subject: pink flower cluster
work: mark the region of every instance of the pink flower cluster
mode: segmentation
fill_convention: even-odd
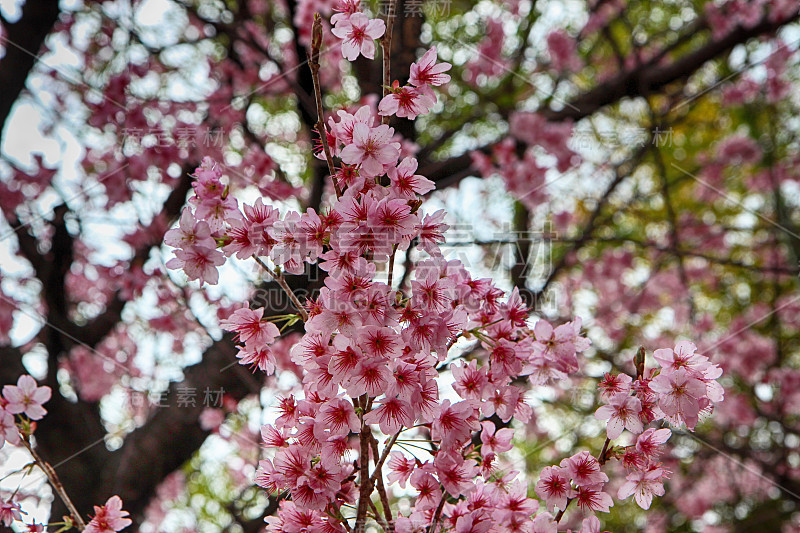
[[[684,424],[690,429],[694,429],[702,412],[710,413],[714,404],[723,400],[724,390],[716,380],[722,373],[721,368],[696,352],[696,346],[689,341],[681,341],[672,349],[659,349],[654,352],[654,357],[661,367],[658,373],[650,372],[647,377],[641,376],[634,382],[630,376],[608,374],[599,385],[603,398],[608,404],[599,408],[595,416],[601,420],[607,420],[607,434],[609,439],[615,439],[626,429],[637,434],[642,432],[645,425],[663,418],[675,426]]]
[[[29,426],[22,425],[18,426],[13,415],[24,415],[31,421],[41,420],[47,413],[43,406],[51,397],[52,392],[49,386],[39,386],[34,378],[29,375],[23,375],[18,378],[17,385],[4,385],[0,399],[0,449],[7,442],[13,445],[18,445],[22,438],[20,430]],[[125,517],[128,513],[121,510],[122,502],[118,496],[114,496],[102,507],[95,507],[96,515],[83,531],[87,533],[111,533],[119,531],[133,522]],[[15,494],[7,500],[0,499],[0,521],[9,528],[14,520],[22,520],[20,504],[14,501]],[[31,523],[29,531],[41,531],[41,527]]]
[[[618,438],[626,429],[638,436],[634,444],[615,454],[629,472],[617,495],[621,500],[634,494],[637,504],[648,510],[654,495],[664,495],[663,480],[671,473],[658,462],[659,448],[670,436],[670,429],[643,429],[650,422],[664,419],[673,425],[684,425],[693,430],[702,412],[710,413],[714,403],[722,401],[725,392],[716,380],[723,371],[706,357],[696,353],[696,346],[689,341],[681,341],[672,349],[659,349],[654,352],[654,357],[661,368],[659,372],[646,372],[635,381],[630,376],[623,374],[615,375],[607,374],[599,385],[601,396],[607,403],[599,408],[595,414],[596,418],[607,421],[607,435],[609,440]]]
[[[338,532],[335,519],[343,505],[356,503],[351,435],[371,438],[374,430],[393,437],[422,427],[435,447],[431,460],[416,461],[396,452],[389,461],[390,479],[410,483],[419,493],[409,515],[396,518],[397,531],[419,531],[438,519],[460,533],[484,531],[495,522],[512,529],[530,521],[539,503],[526,497],[525,485],[511,474],[496,480],[493,466],[500,453],[509,450],[513,430],[480,420],[495,415],[507,424],[513,416],[524,421],[532,415],[521,387],[512,381],[524,376],[537,385],[564,378],[578,369],[577,354],[590,345],[580,333],[581,319],[554,328],[543,319],[528,328],[529,310],[515,290],[508,298],[488,279],[473,279],[461,262],[446,260],[439,246],[444,240],[444,212],[420,213],[418,196],[433,190],[433,182],[415,173],[418,164],[411,157],[400,160],[400,147],[390,126],[375,124],[376,118],[366,105],[352,114],[342,110],[329,123],[332,150],[349,168],[344,191],[327,212],[281,213],[258,200],[240,211],[221,183],[221,171],[208,159],[196,173],[194,214],[187,208],[178,227],[167,234],[167,242],[179,249],[169,267],[182,267],[189,277],[216,283],[218,260],[226,255],[267,257],[286,272],[301,273],[305,262],[316,262],[329,274],[317,298],[306,302],[308,316],[303,337],[292,350],[292,361],[303,369],[303,398],[290,396],[281,401],[278,420],[262,429],[264,443],[275,450],[274,457],[261,461],[256,482],[270,491],[289,491],[291,498],[270,521],[271,531],[295,531],[312,526]],[[222,322],[224,328],[240,336],[240,363],[254,365],[271,374],[276,362],[269,349],[280,331],[261,310],[244,307]],[[416,263],[409,296],[395,292],[389,284],[376,280],[377,267],[392,261],[396,252],[408,249],[412,239],[428,257]],[[459,401],[440,400],[439,371],[453,345],[461,336],[479,345],[484,357],[450,365]],[[437,64],[435,48],[411,68],[411,87],[420,94],[432,93],[431,87],[447,82],[447,64]],[[460,501],[437,512],[446,493]],[[547,513],[538,519],[539,529],[555,523]],[[480,453],[471,439],[480,431]]]
[[[381,100],[378,107],[379,114],[384,116],[393,115],[414,119],[419,115],[428,114],[436,101],[436,97],[431,87],[442,85],[450,81],[450,76],[444,73],[452,67],[449,63],[437,63],[437,51],[435,46],[426,52],[419,62],[413,63],[410,68],[409,84],[401,88],[396,80],[390,89],[390,93]]]
[[[319,293],[297,306],[299,314],[265,318],[263,309],[240,308],[222,322],[222,327],[240,336],[240,361],[272,374],[281,360],[273,354],[280,320],[304,321],[304,336],[291,348],[291,359],[302,379],[302,391],[279,400],[277,420],[262,427],[262,439],[271,454],[259,463],[255,482],[270,492],[289,494],[267,526],[273,532],[345,532],[343,523],[355,519],[360,531],[368,514],[384,528],[403,533],[441,530],[469,533],[496,531],[554,532],[570,500],[587,512],[608,511],[613,503],[601,465],[618,451],[604,450],[600,460],[583,451],[543,471],[535,491],[547,503],[542,512],[515,471],[503,475],[495,467],[513,439],[512,418],[525,422],[533,415],[521,383],[543,386],[579,370],[578,354],[589,347],[579,318],[557,327],[542,319],[530,327],[529,310],[516,289],[507,295],[488,279],[474,279],[460,261],[446,259],[440,247],[447,227],[444,210],[423,214],[419,196],[431,191],[435,184],[417,173],[417,160],[401,156],[401,139],[366,105],[352,112],[341,110],[328,120],[330,152],[343,163],[335,175],[340,187],[327,210],[283,213],[261,201],[240,207],[221,183],[221,171],[208,159],[198,171],[192,207],[166,239],[178,249],[170,268],[183,268],[192,279],[217,282],[216,268],[226,257],[256,257],[265,269],[299,274],[312,262],[328,274]],[[630,474],[618,494],[648,505],[669,473],[655,460],[668,433],[643,428],[658,417],[694,427],[699,411],[722,399],[718,369],[681,342],[671,356],[661,349],[655,353],[662,372],[645,378],[608,377],[600,386],[607,404],[596,416],[608,420],[608,438],[617,438],[626,429],[641,434],[622,459]],[[446,83],[449,64],[437,64],[435,48],[412,66],[408,87],[395,86],[378,107],[379,114],[414,118],[431,110],[432,87]],[[550,126],[538,115],[518,114],[512,119],[524,141],[545,148],[564,170],[574,154],[565,146],[572,127]],[[333,21],[350,42],[344,56],[370,55],[370,23],[358,10],[358,2],[344,2]],[[376,489],[387,501],[382,468],[388,468],[387,482],[417,492],[408,509],[399,515],[367,508]],[[411,264],[410,284],[398,290],[376,273],[392,271],[396,254],[408,250],[413,242],[422,256]],[[451,350],[459,340],[474,346],[469,360],[450,361]],[[444,399],[439,375],[449,370],[456,397]],[[410,456],[407,439],[424,445],[426,457]],[[592,516],[583,523],[583,533],[599,532],[599,521]]]
[[[572,135],[572,124],[568,122],[552,123],[539,114],[527,112],[516,112],[511,115],[509,122],[509,130],[515,138],[509,137],[492,147],[491,153],[476,151],[471,153],[473,166],[485,177],[500,175],[505,182],[507,190],[517,199],[530,209],[534,209],[547,200],[546,175],[549,167],[544,165],[540,159],[542,150],[555,158],[555,167],[560,172],[564,172],[577,162],[577,154],[567,145]],[[527,146],[521,157],[519,154],[518,143],[514,138]]]
[[[547,44],[550,57],[550,66],[559,73],[577,72],[583,65],[581,60],[577,53],[577,41],[564,30],[559,29],[550,32],[547,37]]]
[[[167,268],[183,270],[190,280],[198,280],[202,283],[217,284],[219,277],[217,267],[224,263],[224,257],[217,249],[217,244],[212,235],[222,228],[226,219],[238,214],[238,207],[235,199],[227,194],[221,181],[222,173],[210,158],[205,158],[202,166],[198,168],[194,175],[196,180],[193,184],[195,195],[189,201],[196,209],[194,213],[189,209],[184,210],[181,217],[179,227],[169,230],[165,235],[165,243],[175,248],[175,256],[166,263]]]
[[[704,6],[705,12],[713,37],[717,39],[722,38],[737,27],[752,28],[767,18],[772,23],[784,22],[797,13],[797,3],[792,0],[777,0],[773,1],[761,0],[730,0],[726,2],[710,2]]]

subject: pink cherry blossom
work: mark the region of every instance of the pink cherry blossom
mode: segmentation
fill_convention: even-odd
[[[361,173],[366,177],[372,177],[382,174],[386,165],[390,165],[396,162],[400,154],[399,143],[390,141],[395,130],[387,125],[382,125],[372,128],[362,123],[358,122],[353,125],[353,143],[345,146],[341,153],[342,161],[349,164],[360,164]]]
[[[411,64],[410,70],[409,83],[417,87],[423,87],[427,85],[436,86],[442,85],[450,81],[450,76],[444,73],[451,69],[451,64],[444,62],[437,64],[437,50],[435,46],[427,51],[420,60]]]
[[[19,504],[11,499],[6,501],[0,500],[0,520],[5,526],[10,527],[15,520],[22,520],[21,514],[22,512]]]
[[[619,489],[617,496],[620,499],[625,499],[634,494],[638,505],[643,509],[647,510],[650,506],[654,495],[661,496],[665,493],[662,481],[664,477],[664,472],[659,468],[654,468],[647,471],[639,471],[633,472],[627,475],[626,480]]]
[[[594,485],[585,485],[579,486],[575,499],[577,506],[585,511],[592,512],[600,511],[603,512],[609,512],[611,507],[614,505],[612,497],[607,493],[603,491],[603,484],[598,484]]]
[[[512,448],[511,441],[515,431],[511,428],[503,428],[499,430],[495,430],[495,426],[493,422],[489,421],[480,422],[482,427],[481,436],[482,447],[481,454],[486,455],[496,453],[501,453],[508,451]]]
[[[556,466],[550,466],[544,468],[541,473],[535,489],[536,494],[546,502],[546,506],[551,510],[556,507],[562,510],[566,509],[567,501],[575,496],[575,492],[571,486],[567,469]]]
[[[410,458],[399,452],[391,452],[387,464],[390,471],[387,477],[391,483],[396,482],[400,485],[401,488],[405,488],[406,483],[413,472],[416,465],[413,459]]]
[[[0,449],[7,441],[9,444],[16,445],[20,443],[20,435],[16,425],[13,415],[2,407],[0,407]]]
[[[598,384],[598,388],[601,392],[601,397],[604,401],[608,401],[613,396],[619,393],[629,393],[631,388],[631,384],[633,380],[628,374],[616,374],[606,373],[603,378]]]
[[[370,19],[364,14],[360,12],[354,12],[347,18],[339,18],[335,23],[332,33],[343,40],[341,49],[344,57],[350,61],[354,61],[360,54],[369,59],[373,59],[375,51],[374,39],[380,38],[384,33],[386,28],[383,19]]]
[[[225,259],[222,253],[215,249],[204,246],[194,245],[186,249],[176,249],[175,252],[176,257],[169,260],[165,265],[171,269],[183,269],[189,280],[199,280],[201,286],[205,283],[212,285],[216,285],[219,280],[219,274],[217,267],[225,263]]]
[[[444,223],[444,219],[446,215],[445,210],[438,210],[432,214],[426,215],[417,227],[419,243],[419,248],[427,252],[434,257],[441,255],[438,244],[445,242],[444,233],[450,226]]]
[[[34,378],[29,375],[23,375],[18,378],[17,385],[7,385],[3,387],[2,396],[8,402],[4,409],[7,413],[14,414],[19,414],[23,413],[32,420],[39,420],[48,412],[41,406],[51,398],[51,388],[46,386],[38,387]]]
[[[585,486],[600,484],[608,481],[608,476],[601,471],[599,462],[587,451],[581,451],[569,458],[562,460],[561,465],[576,485],[581,486]]]
[[[450,447],[466,441],[469,437],[472,430],[480,429],[474,410],[474,406],[470,400],[466,400],[453,404],[448,400],[443,400],[434,420],[432,426],[432,437],[442,440],[442,446]]]
[[[417,160],[410,157],[406,157],[395,167],[390,167],[386,173],[391,181],[391,188],[398,196],[411,199],[416,198],[417,195],[424,195],[435,188],[435,184],[431,181],[423,176],[415,174],[418,166]]]
[[[473,460],[464,460],[460,454],[450,453],[438,453],[435,459],[434,463],[437,475],[443,486],[448,493],[455,496],[462,495],[467,495],[475,489],[474,479],[478,472],[478,468]]]
[[[109,498],[103,507],[94,506],[95,515],[85,528],[84,533],[111,533],[120,531],[132,523],[132,520],[126,517],[130,514],[122,509],[122,500],[116,495]]]
[[[331,18],[331,23],[335,25],[340,20],[348,20],[351,15],[360,11],[360,0],[337,0],[336,4],[332,8],[336,12]]]
[[[262,319],[264,308],[259,308],[255,310],[245,307],[237,310],[227,319],[220,322],[221,326],[228,331],[234,332],[238,335],[239,339],[247,345],[258,346],[263,346],[271,344],[279,335],[279,330],[274,323]]]
[[[674,417],[679,423],[684,422],[691,430],[696,426],[700,409],[699,399],[704,397],[706,392],[706,385],[698,379],[691,377],[685,368],[681,368],[676,371],[659,374],[650,383],[650,389],[659,395],[658,406],[667,416]]]
[[[607,420],[607,437],[610,439],[615,439],[621,435],[622,431],[626,428],[633,433],[640,433],[643,428],[639,415],[641,411],[641,402],[638,398],[632,397],[626,392],[622,392],[613,396],[608,405],[601,406],[595,413],[595,417],[600,420]]]
[[[379,104],[378,109],[380,115],[385,116],[396,115],[397,117],[406,118],[413,120],[419,115],[428,114],[436,102],[435,99],[421,90],[411,86],[394,87],[390,90],[389,94],[382,99]]]
[[[526,484],[520,481],[515,481],[500,497],[500,501],[496,503],[496,508],[492,515],[494,519],[501,523],[507,524],[512,522],[514,519],[523,520],[527,522],[530,518],[539,508],[539,502],[533,499],[527,497],[527,488]]]
[[[393,398],[386,398],[382,400],[377,408],[364,416],[365,423],[372,424],[379,424],[382,432],[389,435],[396,433],[403,427],[409,427],[413,425],[415,418],[411,405],[406,401],[395,397]]]
[[[350,401],[340,398],[335,398],[328,401],[320,407],[318,415],[322,427],[329,428],[331,435],[345,435],[351,431],[356,432],[360,430],[360,424],[352,403]]]
[[[553,516],[548,512],[542,512],[535,516],[531,525],[531,533],[557,533],[557,524]]]
[[[164,234],[164,242],[168,245],[177,248],[183,248],[194,245],[199,245],[214,249],[215,243],[211,235],[211,231],[207,222],[203,220],[197,220],[194,215],[191,209],[185,208],[182,212],[178,227],[171,229]]]
[[[477,367],[477,361],[474,359],[468,363],[464,362],[460,365],[455,364],[451,365],[451,371],[455,380],[453,387],[458,394],[464,399],[470,399],[481,400],[486,396],[489,383],[487,373],[488,366]]]
[[[667,441],[671,435],[671,430],[667,428],[659,429],[649,428],[637,437],[636,444],[636,450],[649,460],[657,458],[659,451],[659,447]]]

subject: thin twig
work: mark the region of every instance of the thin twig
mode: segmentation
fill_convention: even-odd
[[[381,41],[383,61],[383,98],[388,95],[391,82],[390,68],[391,66],[391,57],[392,37],[396,8],[396,0],[390,0],[388,6],[386,18],[386,29]],[[382,124],[389,124],[390,115],[382,116]]]
[[[610,445],[611,439],[607,438],[604,444],[603,448],[598,457],[598,463],[601,465],[605,464],[606,460],[605,456],[608,449],[609,443]]]
[[[309,59],[309,65],[312,75],[316,106],[318,118],[316,126],[326,158],[330,175],[332,180],[337,198],[341,197],[342,192],[335,174],[335,170],[331,152],[328,142],[326,128],[324,122],[324,118],[319,71],[320,67],[319,60],[320,49],[322,44],[322,22],[319,13],[315,13],[312,29],[312,38],[311,53]]]
[[[398,245],[394,244],[392,249],[392,253],[389,259],[388,270],[387,284],[391,289],[393,278],[393,274],[395,259],[396,254]]]
[[[384,531],[387,533],[391,533],[390,530],[390,526],[385,519],[381,517],[380,513],[374,503],[369,499],[369,505],[373,512],[376,520]]]
[[[559,511],[554,519],[556,523],[559,523],[563,516],[566,510],[574,499],[575,498],[569,498],[566,503],[565,508]]]
[[[367,401],[362,402],[367,406],[360,415],[361,420],[360,443],[360,477],[359,498],[355,526],[354,528],[357,533],[362,533],[365,529],[366,517],[368,504],[372,490],[372,486],[369,471],[369,461],[370,449],[369,442],[372,436],[370,426],[363,421],[363,417],[369,411],[369,406]],[[362,395],[362,400],[368,395]]]
[[[434,515],[431,524],[428,529],[426,533],[436,533],[436,529],[438,528],[439,519],[440,520],[446,497],[446,493],[442,487],[442,496]]]
[[[282,275],[272,269],[257,256],[255,254],[253,257],[257,263],[273,277],[273,278],[286,293],[295,306],[304,322],[308,320],[308,314],[303,305],[286,282]]]
[[[392,436],[390,440],[386,445],[378,461],[375,466],[375,470],[371,478],[371,482],[374,482],[374,478],[376,478],[379,473],[382,466],[388,456],[390,451],[393,446],[397,441],[402,430],[401,430]]]
[[[87,527],[73,503],[66,492],[55,471],[50,464],[43,460],[30,444],[28,436],[21,439],[25,446],[31,454],[39,467],[43,470],[51,485],[56,492],[67,507],[78,529],[82,531]]]
[[[393,519],[391,510],[389,504],[388,498],[383,481],[381,466],[376,462],[372,475],[370,479],[370,485],[374,482],[379,494],[383,508],[386,521],[387,524],[391,524]],[[377,441],[371,434],[371,445],[374,459],[380,456]]]

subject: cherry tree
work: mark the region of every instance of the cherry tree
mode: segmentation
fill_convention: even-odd
[[[54,488],[51,501],[24,481],[1,495],[0,522],[33,523],[22,511],[49,505],[52,519],[93,531],[199,529],[474,531],[619,530],[646,514],[651,530],[745,529],[755,521],[791,528],[796,502],[796,317],[797,233],[793,87],[797,9],[794,2],[687,3],[656,7],[618,2],[579,3],[565,16],[562,2],[418,5],[400,0],[384,4],[319,2],[165,3],[23,6],[2,18],[3,138],[11,148],[18,117],[36,107],[44,133],[81,149],[21,160],[5,147],[2,207],[8,225],[3,276],[3,454],[23,448]],[[59,64],[62,50],[71,50],[78,62]],[[467,243],[453,238],[467,226]]]

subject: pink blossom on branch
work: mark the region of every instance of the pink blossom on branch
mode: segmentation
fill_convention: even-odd
[[[94,506],[95,515],[85,528],[84,533],[112,533],[120,531],[132,523],[132,520],[126,517],[130,514],[122,509],[122,500],[117,496],[112,496],[103,507]]]
[[[237,310],[227,319],[220,322],[220,325],[225,329],[236,333],[240,340],[246,344],[268,345],[272,343],[279,334],[278,328],[271,322],[262,319],[264,309],[260,308],[253,310],[246,307]]]
[[[433,190],[433,182],[417,173],[417,160],[404,155],[411,152],[391,127],[379,124],[374,102],[342,110],[328,120],[333,155],[342,161],[336,173],[344,187],[319,210],[291,211],[281,218],[275,208],[260,203],[238,210],[216,166],[206,161],[196,173],[194,210],[171,236],[184,269],[207,276],[205,267],[183,258],[201,245],[245,260],[250,254],[271,259],[283,272],[300,273],[312,262],[326,273],[323,287],[301,304],[309,311],[302,339],[289,351],[278,330],[261,309],[240,309],[222,321],[223,327],[240,335],[240,359],[270,373],[281,365],[295,374],[299,385],[294,393],[278,401],[276,422],[261,429],[270,458],[261,460],[254,480],[261,488],[290,495],[269,522],[267,531],[342,531],[335,519],[340,508],[357,509],[363,522],[369,513],[358,494],[381,455],[389,483],[408,484],[416,496],[392,525],[396,531],[453,530],[459,533],[481,533],[495,530],[549,532],[558,529],[552,514],[540,510],[515,472],[503,472],[503,453],[511,449],[513,430],[486,419],[525,423],[534,416],[521,381],[537,387],[580,371],[582,353],[590,347],[579,318],[559,326],[540,319],[531,327],[531,311],[516,291],[507,295],[489,279],[474,279],[462,262],[447,259],[442,250],[447,228],[444,210],[425,215],[420,196]],[[625,429],[643,435],[628,447],[611,447],[599,460],[583,450],[543,470],[535,490],[549,509],[567,510],[569,502],[587,512],[608,512],[614,501],[606,491],[610,471],[603,464],[617,458],[643,498],[660,490],[657,485],[632,476],[661,469],[657,461],[667,435],[661,430],[644,430],[644,425],[667,415],[672,422],[690,419],[694,405],[676,397],[682,371],[701,386],[686,386],[699,412],[722,398],[715,382],[720,370],[683,346],[656,353],[661,371],[649,369],[635,381],[625,376],[606,376],[600,386],[606,404],[596,414],[608,422],[607,436],[617,439]],[[514,138],[498,145],[494,153],[498,171],[513,170],[525,185],[544,180],[547,169],[537,161],[542,149],[554,156],[562,172],[577,159],[568,146],[572,124],[552,124],[536,113],[513,113],[510,126],[521,143],[531,144],[520,158]],[[435,102],[432,87],[448,82],[450,64],[438,63],[435,47],[412,65],[407,87],[397,84],[377,107],[377,115],[413,118],[430,111]],[[368,19],[353,1],[339,5],[333,32],[342,39],[345,58],[374,57],[374,39],[384,33],[383,21]],[[407,254],[402,286],[377,276],[388,272],[398,252]],[[453,363],[451,347],[463,339],[475,344],[470,360]],[[439,372],[450,367],[459,401],[444,398]],[[423,457],[408,457],[420,436],[429,444]],[[571,50],[556,42],[551,52],[569,64]],[[503,22],[497,18],[489,26],[490,34],[503,38]],[[498,39],[481,43],[489,54],[499,54]],[[589,519],[582,529],[596,533],[600,522]]]
[[[48,412],[41,406],[51,398],[51,388],[46,386],[39,387],[34,378],[28,375],[23,375],[18,378],[17,385],[4,385],[2,393],[3,397],[7,403],[3,408],[4,411],[11,414],[24,414],[32,420],[40,420]]]
[[[659,496],[663,496],[665,492],[662,481],[664,478],[664,471],[659,468],[654,468],[647,471],[638,471],[627,475],[626,481],[620,488],[618,492],[617,497],[624,500],[634,494],[638,505],[643,509],[647,510],[650,506],[654,495]]]
[[[426,86],[440,86],[450,81],[450,77],[446,72],[451,69],[451,65],[447,62],[437,63],[437,50],[434,45],[426,52],[420,60],[411,64],[410,68],[409,83],[426,91]]]
[[[4,500],[0,499],[0,520],[5,526],[10,527],[14,520],[22,520],[20,505],[12,499]]]
[[[374,39],[380,38],[384,33],[386,29],[384,21],[380,19],[370,19],[361,12],[354,12],[347,18],[342,17],[336,20],[335,26],[331,31],[336,36],[343,39],[341,50],[344,57],[349,61],[353,61],[360,55],[373,60],[375,51]]]
[[[558,466],[550,466],[543,469],[535,489],[537,495],[545,501],[548,509],[552,509],[556,507],[563,511],[566,507],[567,501],[575,496],[575,492],[570,483],[570,479],[566,469]]]
[[[600,420],[607,420],[607,435],[609,439],[615,439],[621,435],[622,431],[626,428],[633,433],[640,433],[643,429],[639,414],[641,411],[641,401],[625,392],[621,392],[612,397],[608,405],[601,406],[595,413],[595,417]]]
[[[358,122],[353,125],[353,142],[344,148],[341,155],[342,161],[348,164],[360,165],[361,174],[366,177],[373,177],[384,173],[385,167],[396,162],[400,154],[400,144],[390,141],[395,130],[387,125],[382,125],[372,128],[362,123]]]
[[[396,80],[390,90],[389,94],[380,101],[378,109],[380,115],[385,116],[396,115],[397,117],[406,118],[413,120],[419,115],[427,114],[431,109],[435,103],[435,99],[421,90],[411,86],[399,87],[398,82]]]

